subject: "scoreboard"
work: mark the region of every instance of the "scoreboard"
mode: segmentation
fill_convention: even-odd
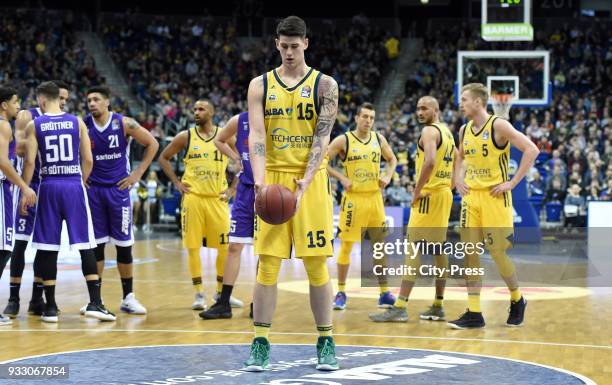
[[[482,12],[481,35],[484,40],[489,41],[529,41],[533,40],[533,28],[531,22],[532,7],[531,0],[482,0]]]

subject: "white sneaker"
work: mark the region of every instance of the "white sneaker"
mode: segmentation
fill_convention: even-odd
[[[134,293],[129,293],[121,303],[120,310],[123,312],[131,314],[142,315],[146,314],[147,312],[146,308],[136,299]]]
[[[241,308],[244,306],[243,302],[236,298],[232,296],[230,298],[230,304],[231,308]],[[218,292],[214,294],[213,298],[215,302],[219,302],[218,301],[220,297],[220,292],[219,294]]]
[[[202,293],[196,293],[195,296],[195,300],[192,305],[192,310],[205,310],[207,309],[207,305],[206,296]]]
[[[10,325],[12,324],[12,320],[8,317],[7,317],[2,314],[0,314],[0,326],[6,325]]]

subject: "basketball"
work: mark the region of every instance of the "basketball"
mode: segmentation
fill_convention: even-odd
[[[256,213],[261,219],[267,223],[275,225],[281,224],[286,222],[295,214],[296,199],[295,194],[285,187],[277,184],[272,184],[264,187],[260,193],[256,196],[255,205]]]

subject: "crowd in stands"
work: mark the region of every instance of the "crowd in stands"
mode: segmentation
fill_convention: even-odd
[[[550,107],[533,109],[512,107],[510,119],[515,127],[525,133],[540,149],[541,153],[528,178],[529,193],[533,197],[541,197],[545,202],[558,202],[567,207],[579,206],[579,214],[585,210],[586,200],[612,200],[612,44],[612,34],[605,23],[591,23],[588,30],[567,24],[551,33],[538,31],[533,42],[509,43],[488,43],[479,38],[479,29],[457,24],[454,28],[438,28],[431,31],[424,40],[422,52],[416,60],[415,70],[406,84],[405,94],[397,99],[379,122],[379,129],[388,136],[400,160],[397,175],[393,185],[387,189],[387,203],[396,203],[399,190],[409,190],[414,183],[414,157],[419,128],[415,113],[418,97],[428,94],[438,97],[441,108],[441,120],[447,123],[456,136],[464,121],[456,105],[453,92],[456,75],[456,51],[462,50],[521,49],[545,49],[551,52],[551,79],[553,83],[553,97]],[[403,204],[410,202],[407,196]]]
[[[216,107],[216,123],[226,122],[233,114],[246,110],[246,90],[251,79],[280,64],[272,36],[245,42],[237,37],[235,25],[231,22],[216,22],[211,19],[191,19],[183,21],[169,21],[163,17],[156,17],[152,22],[141,26],[125,22],[120,16],[104,24],[100,33],[113,59],[119,64],[138,96],[153,106],[159,120],[168,119],[175,121],[182,130],[192,119],[191,109],[195,99],[203,96],[211,100]],[[352,114],[358,103],[372,100],[381,80],[381,76],[389,59],[384,46],[388,36],[382,29],[370,25],[367,19],[356,18],[348,30],[337,28],[334,23],[326,23],[309,35],[308,64],[332,76],[338,81],[340,102],[339,130],[343,130],[351,121]],[[388,44],[391,50],[398,49],[393,41]]]
[[[71,87],[70,98],[66,107],[68,111],[83,116],[86,112],[86,98],[85,93],[88,87],[101,84],[105,81],[98,73],[93,59],[85,50],[84,43],[76,37],[73,16],[70,12],[54,13],[42,9],[37,11],[17,10],[0,14],[0,83],[8,84],[17,88],[22,102],[22,108],[36,106],[35,89],[41,82],[54,79],[66,81]],[[122,111],[128,109],[126,104],[115,98],[112,103],[115,109]]]

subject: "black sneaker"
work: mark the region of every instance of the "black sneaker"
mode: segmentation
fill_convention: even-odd
[[[511,301],[511,303],[509,311],[509,315],[507,321],[507,326],[514,327],[521,326],[524,320],[524,315],[527,304],[527,301],[521,296],[520,300],[515,302],[516,301]]]
[[[58,321],[58,311],[57,306],[48,304],[45,304],[45,306],[41,319],[43,322],[52,323],[57,323]]]
[[[253,319],[253,304],[251,301],[250,308],[249,318]]]
[[[448,326],[454,329],[464,329],[481,328],[485,327],[485,322],[481,312],[472,312],[467,309],[466,308],[466,312],[458,319],[447,323]]]
[[[3,312],[4,314],[10,318],[16,318],[17,314],[19,313],[20,305],[19,301],[15,300],[11,300],[9,299],[8,303]]]
[[[116,316],[105,308],[103,304],[89,303],[86,308],[85,316],[89,318],[95,318],[101,321],[111,322],[116,320]]]
[[[45,302],[42,298],[38,299],[40,300],[30,301],[28,308],[28,314],[37,316],[41,316],[42,315],[44,310],[45,310]]]
[[[212,307],[205,311],[200,312],[199,315],[202,319],[219,319],[221,318],[226,319],[232,317],[232,312],[230,304],[221,304],[220,302],[216,302]]]

